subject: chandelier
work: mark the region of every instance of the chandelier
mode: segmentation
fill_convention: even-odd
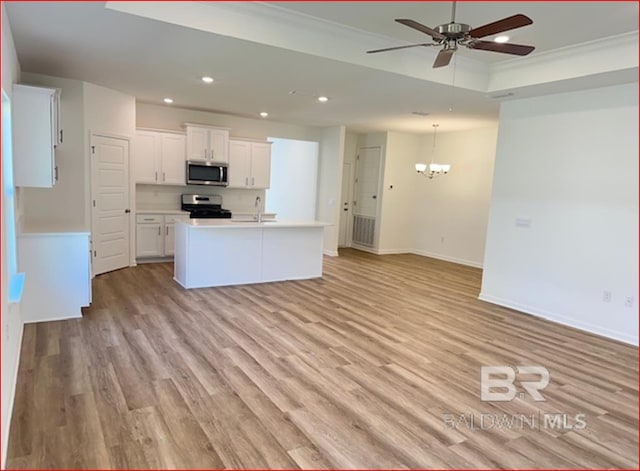
[[[433,124],[434,132],[432,153],[431,158],[431,162],[428,166],[424,163],[416,163],[415,168],[418,173],[430,179],[432,179],[441,175],[446,175],[450,170],[451,165],[447,164],[442,164],[434,163],[435,152],[436,138],[437,128],[440,126],[437,124]]]

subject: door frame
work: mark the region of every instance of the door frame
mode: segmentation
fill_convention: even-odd
[[[89,165],[85,177],[87,179],[89,191],[89,197],[86,202],[88,210],[90,233],[90,244],[91,276],[92,280],[95,276],[93,265],[93,249],[94,251],[93,238],[94,230],[93,223],[94,219],[92,202],[94,198],[94,188],[93,184],[94,178],[94,167],[91,149],[94,137],[102,137],[114,139],[124,140],[128,142],[129,201],[129,206],[130,212],[128,217],[129,227],[129,267],[133,267],[137,265],[135,255],[136,244],[135,207],[135,183],[132,154],[132,147],[133,137],[131,136],[114,133],[94,131],[89,128],[89,140],[87,149]]]
[[[352,201],[352,209],[355,207],[356,190],[360,159],[359,158],[362,150],[379,149],[378,185],[376,203],[374,235],[374,243],[373,247],[368,247],[356,244],[357,248],[367,251],[377,252],[379,244],[380,226],[382,207],[382,201],[384,186],[384,168],[386,158],[383,145],[370,145],[368,146],[358,146],[356,155],[354,175],[353,177],[354,181],[352,191],[353,200]],[[353,218],[356,212],[352,210],[352,226],[353,228]]]
[[[355,186],[355,169],[357,162],[356,160],[352,161],[347,161],[343,162],[343,179],[344,181],[345,170],[345,166],[349,166],[349,178],[348,195],[341,195],[341,202],[340,200],[341,209],[339,222],[340,224],[339,231],[342,230],[341,220],[343,211],[343,204],[345,200],[349,202],[349,213],[346,217],[346,227],[345,243],[343,246],[337,245],[340,247],[351,247],[352,243],[353,213],[354,190]],[[340,234],[338,234],[338,241],[340,238]]]

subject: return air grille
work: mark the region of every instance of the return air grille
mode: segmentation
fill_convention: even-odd
[[[363,245],[372,247],[374,244],[375,222],[375,218],[366,216],[356,215],[354,216],[353,237],[353,242]]]

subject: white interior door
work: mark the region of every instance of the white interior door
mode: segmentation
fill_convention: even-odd
[[[95,275],[129,266],[130,246],[130,215],[129,154],[129,144],[128,140],[95,135],[91,135],[92,213],[93,270]]]
[[[378,199],[380,171],[381,151],[381,147],[372,147],[370,148],[360,148],[356,164],[355,197],[353,211],[353,221],[352,244],[374,247],[376,246]]]
[[[360,148],[357,164],[356,193],[356,208],[354,208],[354,212],[359,215],[376,218],[377,209],[377,202],[379,186],[380,147],[374,147],[372,148]]]
[[[343,164],[343,170],[341,196],[341,206],[340,221],[338,246],[344,247],[349,245],[349,229],[351,221],[351,212],[352,200],[351,191],[353,179],[352,169],[352,165],[349,161]]]

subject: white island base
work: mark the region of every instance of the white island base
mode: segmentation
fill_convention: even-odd
[[[323,233],[325,224],[316,222],[292,222],[270,221],[260,223],[254,222],[241,222],[229,220],[201,220],[195,219],[188,222],[177,222],[175,230],[175,251],[174,280],[185,288],[197,288],[315,278],[322,277]]]

